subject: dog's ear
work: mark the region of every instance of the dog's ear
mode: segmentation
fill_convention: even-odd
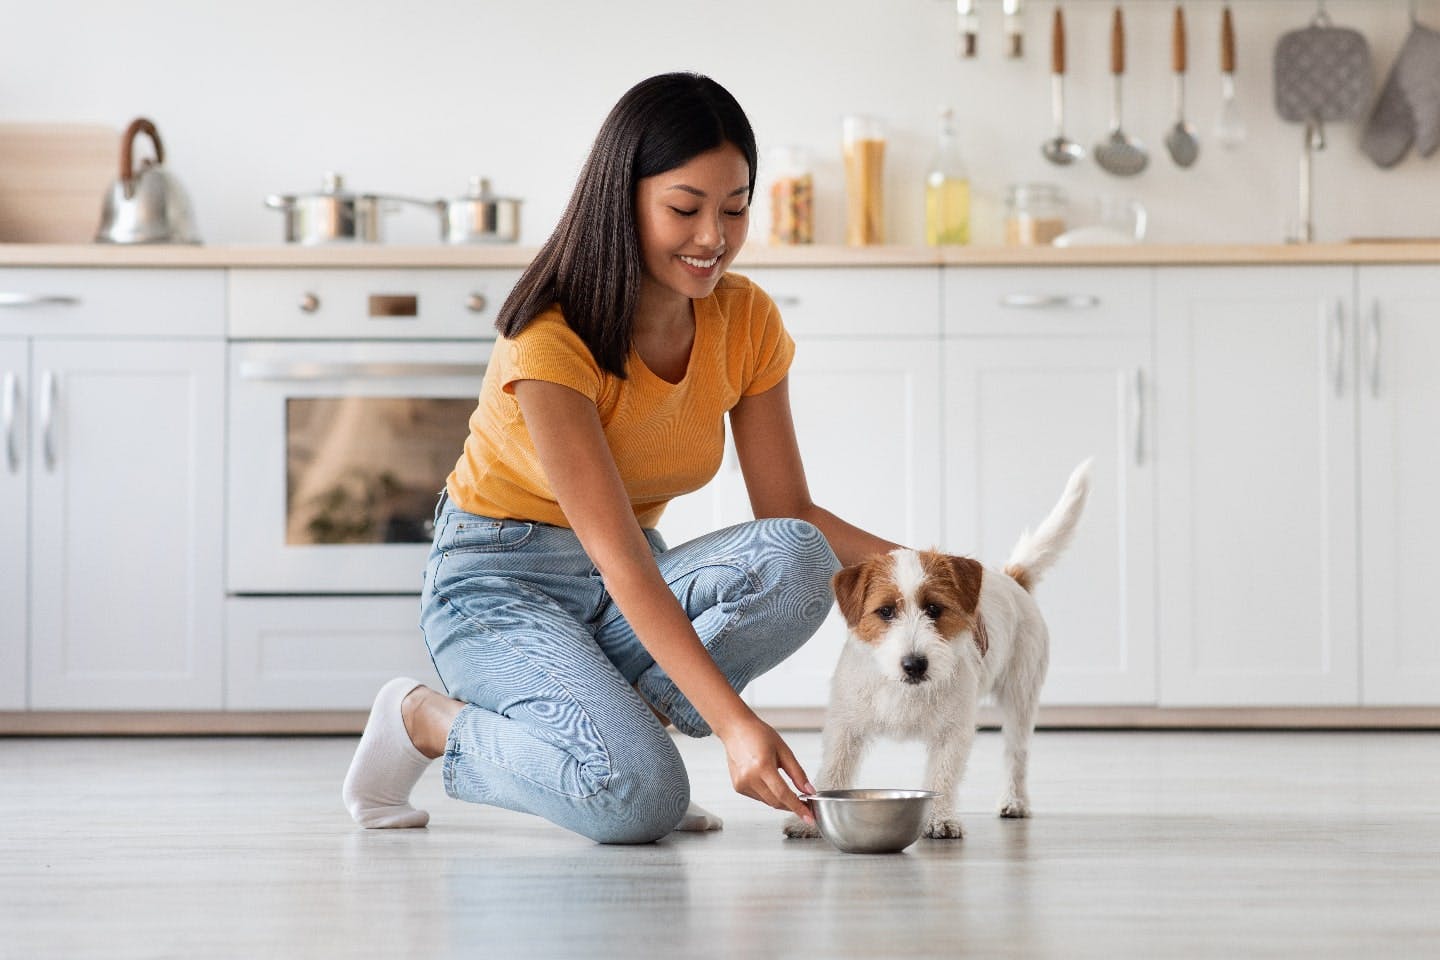
[[[839,608],[848,626],[854,627],[864,614],[864,599],[870,576],[870,566],[866,561],[840,569],[832,578],[832,585]]]
[[[983,564],[971,558],[947,555],[944,560],[950,571],[951,577],[959,593],[962,607],[967,614],[973,615],[977,609],[983,580]]]

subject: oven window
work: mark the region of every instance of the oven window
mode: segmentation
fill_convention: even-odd
[[[433,515],[437,497],[462,450],[474,399],[349,397],[293,397],[286,400],[287,442],[287,543],[295,545],[429,542],[433,534]]]

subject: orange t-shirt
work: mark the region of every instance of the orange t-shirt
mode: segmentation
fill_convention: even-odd
[[[555,306],[538,315],[515,338],[496,341],[463,452],[447,481],[448,495],[466,512],[501,519],[521,519],[569,527],[539,462],[513,390],[514,382],[532,378],[573,388],[593,401],[636,517],[642,527],[654,527],[669,500],[703,487],[717,472],[724,452],[724,416],[742,397],[767,391],[786,377],[795,349],[772,300],[742,275],[725,274],[709,297],[694,301],[695,333],[688,367],[682,381],[673,385],[651,372],[632,348],[627,360],[627,379],[604,372]]]

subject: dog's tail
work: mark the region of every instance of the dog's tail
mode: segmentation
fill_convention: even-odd
[[[1075,468],[1059,501],[1039,527],[1032,532],[1027,530],[1020,536],[1003,571],[1028,591],[1032,591],[1041,578],[1056,561],[1072,540],[1089,493],[1091,457]]]

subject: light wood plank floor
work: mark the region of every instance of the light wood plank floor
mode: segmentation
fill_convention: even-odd
[[[780,816],[730,792],[718,743],[681,740],[697,798],[727,819],[726,830],[634,848],[599,847],[531,817],[449,801],[433,766],[416,793],[433,814],[427,831],[361,831],[350,823],[337,798],[353,738],[0,739],[0,958],[510,957],[762,958],[1089,957],[1440,957],[1440,735],[1432,733],[1040,733],[1032,752],[1033,821],[1000,821],[990,811],[1001,784],[998,734],[980,735],[961,803],[969,836],[963,841],[921,841],[901,855],[842,855],[821,841],[786,841],[779,833]],[[917,786],[922,754],[906,744],[886,749],[865,767],[870,785]],[[803,762],[818,766],[818,734],[789,736]]]

